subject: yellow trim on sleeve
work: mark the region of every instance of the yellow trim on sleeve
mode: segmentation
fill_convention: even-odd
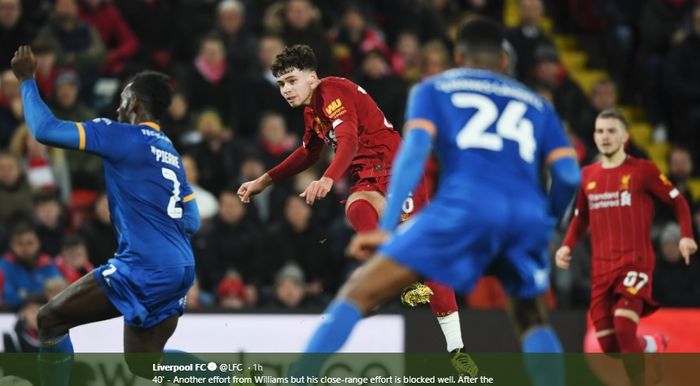
[[[161,130],[159,125],[157,123],[150,121],[146,121],[148,122],[142,122],[138,124],[143,125],[144,125],[152,128],[157,131],[159,131]]]
[[[77,127],[79,136],[79,150],[85,150],[86,142],[86,136],[84,127],[82,123],[78,122],[76,122]]]
[[[414,119],[410,120],[404,124],[404,129],[403,127],[404,132],[412,128],[419,128],[428,131],[431,136],[435,136],[437,129],[433,122],[427,119],[417,118],[419,119]]]
[[[194,199],[195,199],[195,193],[191,193],[183,198],[183,203],[189,202],[190,201]]]
[[[549,153],[546,160],[546,164],[549,165],[561,158],[568,157],[573,158],[577,160],[578,156],[575,150],[571,147],[561,147],[553,150]]]

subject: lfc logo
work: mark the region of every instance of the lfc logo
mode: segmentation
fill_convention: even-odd
[[[622,176],[620,186],[620,190],[629,190],[630,181],[631,179],[631,175],[629,174]]]

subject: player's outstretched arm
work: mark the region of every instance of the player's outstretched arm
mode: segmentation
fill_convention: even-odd
[[[403,203],[419,182],[430,154],[432,142],[432,137],[435,133],[421,127],[412,128],[408,125],[408,130],[394,162],[387,195],[388,197],[384,212],[380,221],[380,228],[390,231],[398,224],[402,210]]]
[[[243,203],[249,203],[251,197],[261,192],[274,182],[268,173],[264,173],[263,175],[254,180],[243,183],[238,189],[237,194]]]
[[[56,118],[41,98],[36,84],[34,80],[34,74],[37,64],[36,60],[29,46],[20,46],[16,52],[11,62],[12,69],[15,75],[21,83],[20,87],[21,91],[24,114],[29,130],[38,142],[49,145],[73,149],[79,148],[80,143],[80,136],[77,125],[72,122],[63,121]]]

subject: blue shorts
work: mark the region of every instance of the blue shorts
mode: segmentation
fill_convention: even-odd
[[[194,280],[194,266],[168,267],[164,268],[154,267],[136,267],[132,264],[127,264],[113,257],[107,263],[93,270],[93,275],[115,307],[121,312],[127,325],[140,328],[149,328],[154,326],[174,315],[181,315],[184,311],[186,303],[186,295]]]
[[[438,196],[422,211],[398,228],[394,235],[381,247],[378,252],[426,278],[449,285],[459,292],[467,293],[471,291],[480,277],[486,272],[498,276],[508,294],[520,298],[531,298],[547,290],[549,283],[549,261],[547,249],[554,222],[542,205],[533,205],[532,201],[521,198],[503,197],[494,192],[477,195],[466,192],[460,197]]]

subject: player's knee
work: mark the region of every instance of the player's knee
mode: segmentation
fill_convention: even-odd
[[[516,299],[512,307],[512,317],[517,329],[523,334],[537,327],[548,325],[544,304],[540,305],[540,301],[538,297],[532,299]]]
[[[45,337],[49,337],[61,335],[68,331],[59,331],[57,327],[59,326],[59,319],[55,311],[52,303],[48,303],[41,307],[37,315],[37,325],[40,336]]]

